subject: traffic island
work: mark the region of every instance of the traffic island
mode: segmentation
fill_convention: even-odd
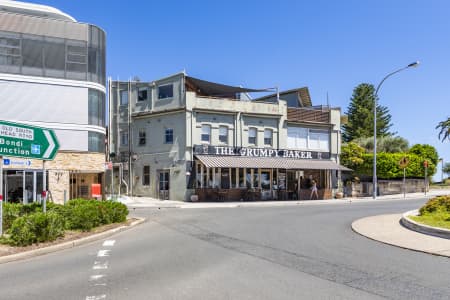
[[[131,228],[146,221],[144,218],[129,218],[124,222],[105,225],[98,227],[89,232],[77,231],[68,231],[64,236],[54,241],[36,244],[24,247],[17,247],[0,244],[0,264],[33,257],[65,249],[71,248],[106,238],[120,232]]]

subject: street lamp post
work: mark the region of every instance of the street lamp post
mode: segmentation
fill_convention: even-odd
[[[377,159],[376,155],[377,149],[377,139],[376,141],[377,135],[377,98],[378,92],[381,86],[385,80],[391,76],[408,68],[412,67],[416,67],[419,65],[419,61],[414,62],[408,65],[390,73],[385,76],[378,85],[375,91],[374,100],[374,108],[373,106],[374,114],[374,136],[373,159],[373,199],[376,199],[377,195],[377,174],[376,163]]]

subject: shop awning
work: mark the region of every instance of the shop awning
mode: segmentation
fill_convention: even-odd
[[[196,158],[205,166],[209,168],[215,167],[226,168],[248,168],[289,169],[300,169],[298,170],[307,169],[332,170],[351,171],[351,170],[332,161],[328,160],[312,160],[300,159],[278,158],[264,158],[240,156],[226,156],[204,155],[196,155]]]

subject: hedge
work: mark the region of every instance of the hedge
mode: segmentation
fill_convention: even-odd
[[[51,203],[47,203],[47,214],[42,213],[42,206],[36,203],[26,205],[5,203],[4,208],[3,223],[5,232],[10,233],[10,240],[13,245],[24,246],[36,243],[55,240],[58,237],[63,236],[65,230],[76,230],[89,231],[93,228],[103,225],[113,223],[124,222],[128,214],[128,209],[124,204],[116,202],[79,199],[72,199],[66,205],[62,205]]]
[[[381,179],[388,179],[403,178],[403,169],[399,167],[399,162],[403,157],[407,157],[409,159],[409,163],[406,169],[406,177],[411,178],[423,178],[425,169],[423,165],[424,161],[424,158],[415,154],[407,153],[409,154],[399,153],[377,153],[377,176]],[[362,155],[363,163],[357,166],[354,170],[355,174],[371,176],[373,171],[373,154],[366,153]],[[428,176],[432,176],[436,171],[436,165],[429,161],[428,170]]]
[[[42,211],[42,209],[41,205],[37,203],[28,204],[22,205],[24,204],[14,203],[4,203],[3,206],[3,230],[6,231],[10,228],[13,222],[13,221],[19,217],[32,213]]]
[[[55,212],[42,213],[42,211],[19,217],[13,222],[9,232],[10,232],[12,244],[19,246],[25,246],[33,244],[31,243],[36,243],[48,241],[52,241],[59,237],[64,235],[64,218]]]

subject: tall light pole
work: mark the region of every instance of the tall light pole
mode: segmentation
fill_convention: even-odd
[[[378,92],[381,86],[385,80],[391,76],[408,68],[415,67],[419,66],[419,61],[414,62],[408,65],[390,73],[385,76],[378,85],[375,91],[374,100],[374,108],[373,106],[374,114],[374,136],[373,159],[373,199],[376,199],[377,195],[377,172],[376,165],[377,157],[376,159],[377,145],[377,98]]]
[[[443,178],[443,170],[444,160],[443,158],[439,158],[438,162],[441,162],[441,181],[442,185],[444,183]]]

